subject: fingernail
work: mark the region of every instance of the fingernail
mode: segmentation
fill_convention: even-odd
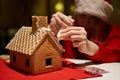
[[[70,19],[70,20],[73,24],[74,20],[74,19]]]

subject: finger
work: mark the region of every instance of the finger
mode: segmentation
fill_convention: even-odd
[[[54,14],[53,16],[57,23],[60,28],[63,28],[70,27],[64,23],[59,17],[57,14]]]
[[[61,35],[59,35],[63,37],[65,36],[68,37],[66,36],[77,35],[86,35],[86,31],[79,29],[81,28],[76,28],[68,27],[70,28],[62,29],[61,31]]]
[[[60,34],[62,33],[58,32],[59,35],[58,36],[60,40],[68,40],[75,41],[75,39],[71,39],[71,34],[75,34],[70,32]],[[75,33],[76,33],[76,32],[75,31]],[[77,40],[78,40],[78,39],[77,38]],[[79,40],[80,40],[80,39],[79,38]]]
[[[72,40],[72,41],[79,40],[80,41],[82,39],[86,38],[86,31],[82,30],[80,29],[82,28],[76,27],[69,27],[65,29],[61,29],[59,32],[58,37],[62,39],[67,39],[65,38]],[[83,37],[82,38],[82,36],[83,36]]]
[[[73,26],[74,18],[73,20],[71,15],[69,15],[68,18],[70,20]]]
[[[67,16],[72,19],[72,16],[71,15]]]
[[[58,30],[58,29],[54,23],[53,22],[49,24],[49,26],[52,32],[54,32],[55,36],[57,34]]]
[[[60,40],[70,40],[70,37],[69,36],[65,37],[67,36],[61,36],[61,33],[62,29],[60,30],[59,31],[57,35],[57,38]]]
[[[78,31],[85,31],[85,29],[81,27],[76,27],[72,26],[74,27],[70,27],[63,29],[61,33],[65,33],[73,30]]]
[[[53,19],[52,17],[51,21],[52,25],[53,23],[55,27],[59,30],[60,28],[57,23],[54,17]]]
[[[80,41],[77,41],[73,42],[73,47],[79,47],[79,45],[77,45],[81,42]]]
[[[78,48],[84,47],[82,46],[86,44],[86,41],[75,41],[77,42],[73,42],[73,46],[76,47],[80,47]]]
[[[87,37],[84,35],[71,35],[71,37],[70,37],[72,42],[81,41],[85,40]]]
[[[72,17],[69,16],[69,17],[59,12],[57,14],[63,22],[65,22],[68,26],[72,26],[74,21],[72,18]]]

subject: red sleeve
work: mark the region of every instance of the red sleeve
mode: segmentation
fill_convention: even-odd
[[[100,42],[99,41],[95,42],[99,47],[99,49],[95,54],[94,56],[89,56],[87,55],[88,58],[94,61],[101,62],[119,62],[120,60],[120,28],[118,28],[114,27],[112,31],[110,33],[106,41],[106,44],[104,44]]]
[[[99,45],[99,50],[96,52],[94,56],[89,56],[87,57],[94,61],[99,62],[116,62],[120,61],[120,49],[112,49],[107,47],[102,44],[103,43],[98,42],[97,44]]]

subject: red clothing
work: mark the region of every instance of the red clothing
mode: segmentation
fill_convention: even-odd
[[[72,42],[70,41],[65,41],[64,43],[64,47],[66,50],[66,51],[63,55],[63,57],[76,58],[87,58],[92,60],[96,62],[119,62],[120,60],[120,27],[118,27],[114,25],[111,26],[111,31],[109,33],[108,38],[107,36],[105,44],[99,41],[95,41],[95,43],[99,46],[99,50],[96,52],[94,56],[89,56],[81,53],[77,51],[78,50],[72,47]]]

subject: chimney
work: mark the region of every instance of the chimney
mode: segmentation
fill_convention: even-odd
[[[48,21],[47,16],[32,16],[32,33],[36,33],[38,28],[47,27],[48,23]]]

